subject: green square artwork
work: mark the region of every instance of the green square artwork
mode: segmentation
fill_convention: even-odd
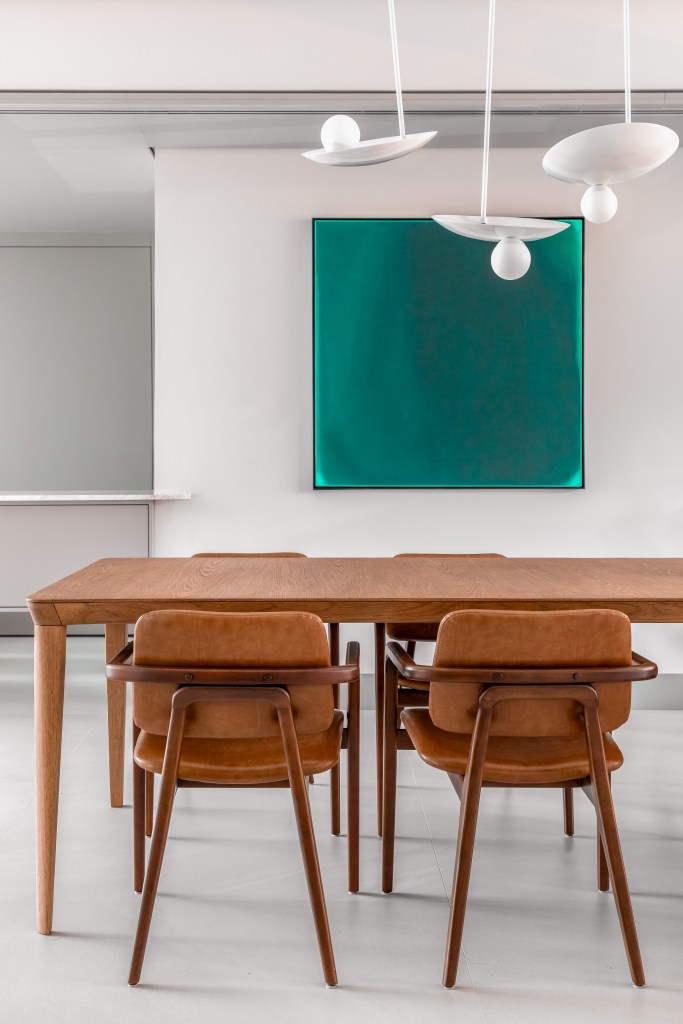
[[[581,488],[583,484],[583,220],[565,218],[571,227],[553,237],[531,243],[532,267],[522,279],[510,282],[497,278],[490,266],[491,244],[456,236],[429,219],[319,219],[314,221],[314,480],[315,488]]]

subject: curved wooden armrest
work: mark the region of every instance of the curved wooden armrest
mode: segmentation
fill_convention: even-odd
[[[126,644],[124,648],[107,663],[107,671],[110,665],[124,665],[131,664],[132,654],[133,656],[134,644],[132,640]]]
[[[653,670],[652,675],[647,676],[643,676],[643,678],[655,678],[658,673],[658,666],[643,656],[636,652],[632,651],[632,662],[646,669]]]
[[[427,666],[417,664],[397,642],[392,641],[387,646],[387,657],[396,666],[399,678],[408,682],[448,682],[492,684],[525,684],[596,683],[638,681],[655,678],[658,673],[657,665],[633,651],[630,666],[605,667],[589,667],[540,668],[536,667],[492,668]]]
[[[133,646],[132,641],[106,665],[106,678],[134,683],[167,683],[179,686],[194,685],[241,686],[264,686],[277,687],[299,685],[313,685],[328,686],[356,682],[359,678],[358,659],[339,666],[272,668],[265,667],[252,669],[192,667],[175,668],[149,665],[139,666],[132,664]]]
[[[417,669],[427,668],[427,666],[419,666],[414,660],[398,642],[394,641],[390,641],[386,646],[386,650],[387,658],[392,661],[399,671],[400,675]]]

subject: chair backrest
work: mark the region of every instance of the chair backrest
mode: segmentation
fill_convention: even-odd
[[[424,641],[431,642],[435,641],[438,633],[439,623],[423,623],[387,623],[385,628],[389,638],[401,641]],[[476,558],[505,558],[506,556],[494,553],[477,553],[467,554],[463,553],[433,554],[419,553],[421,554],[401,553],[394,556],[396,558],[434,558],[453,559]]]
[[[534,611],[464,610],[451,613],[442,620],[437,638],[434,666],[465,667],[543,668],[619,667],[631,665],[631,628],[629,618],[618,610]],[[578,704],[570,700],[549,699],[540,701],[509,701],[499,706],[494,713],[491,735],[520,736],[566,736],[584,732],[582,713]],[[472,733],[483,686],[475,683],[431,682],[429,710],[434,724],[443,729],[460,733]],[[631,685],[628,681],[594,685],[599,697],[599,713],[603,732],[615,729],[628,719],[630,711]]]
[[[306,558],[306,554],[295,552],[260,552],[256,553],[244,552],[201,552],[190,556],[196,558]]]
[[[135,626],[133,662],[136,666],[215,668],[313,668],[330,666],[330,657],[327,636],[323,622],[315,615],[305,612],[234,613],[162,610],[142,614]],[[188,708],[185,735],[206,738],[252,738],[280,735],[276,711],[271,705],[261,702],[240,702],[196,704]],[[297,733],[323,732],[333,721],[332,686],[298,684],[289,688]],[[133,685],[133,713],[136,726],[158,735],[167,735],[175,684],[138,683]]]

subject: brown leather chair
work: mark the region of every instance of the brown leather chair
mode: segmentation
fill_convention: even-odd
[[[358,892],[359,798],[359,645],[348,644],[346,666],[332,666],[325,626],[317,616],[305,612],[219,613],[192,611],[156,611],[143,614],[136,624],[134,641],[107,665],[107,677],[133,682],[134,749],[134,837],[135,889],[143,893],[129,980],[132,986],[139,981],[177,786],[290,787],[326,983],[334,986],[337,980],[305,777],[338,764],[341,746],[347,746],[348,795],[349,891]],[[161,774],[161,787],[148,866],[144,872],[144,772]],[[348,684],[348,714],[335,710],[332,687]]]
[[[125,684],[121,696],[121,688],[113,681],[107,682],[108,735],[110,787],[113,793],[115,771],[113,767],[117,762],[117,751],[123,752],[125,745]],[[239,553],[202,553],[191,556],[197,558],[241,557],[304,558],[308,556],[297,552]],[[337,836],[340,832],[340,787],[338,773],[332,781],[331,804],[332,830]],[[153,816],[154,786],[154,775],[149,773],[146,782],[146,835],[151,836]],[[329,629],[333,664],[339,663],[339,624],[330,624]],[[107,657],[113,656],[120,645],[120,641],[112,647],[107,636]],[[121,698],[123,702],[120,710],[119,705]],[[112,807],[114,799],[112,795]]]
[[[384,699],[384,671],[385,649],[387,639],[404,642],[409,655],[414,658],[417,642],[435,642],[440,623],[419,623],[375,623],[375,698],[376,720],[376,780],[377,802],[377,827],[378,835],[382,836],[383,764],[383,747],[384,725],[383,717]],[[429,684],[416,684],[409,688],[403,686],[399,691],[399,707],[426,706],[428,698]],[[476,558],[505,558],[506,556],[494,553],[456,554],[401,553],[393,556],[397,558],[430,558],[453,559]],[[402,730],[402,740],[405,745],[400,749],[412,749],[412,744],[407,734]]]
[[[330,771],[330,807],[331,829],[332,834],[339,836],[341,832],[341,776],[340,767],[337,763]],[[233,552],[206,552],[193,555],[192,558],[308,558],[305,554],[297,552],[261,552],[257,553]],[[338,664],[340,653],[340,640],[339,623],[327,623],[330,647],[330,653],[332,664]],[[335,687],[334,691],[335,707],[339,704],[339,690]],[[148,830],[152,811],[148,811]],[[313,783],[315,777],[311,776],[309,781]],[[153,782],[148,783],[148,787],[153,787]],[[154,800],[152,791],[151,799],[148,803]]]
[[[419,756],[430,765],[448,772],[462,801],[443,982],[447,988],[455,984],[463,928],[481,786],[582,787],[596,807],[598,826],[598,888],[605,891],[611,881],[633,982],[640,987],[645,981],[611,795],[610,776],[624,760],[611,732],[629,718],[632,680],[655,677],[657,667],[631,651],[630,620],[618,610],[526,611],[455,611],[444,618],[439,629],[433,665],[419,667],[397,642],[388,644],[385,697],[385,783],[383,829],[383,891],[392,891],[396,785],[396,730],[392,726],[399,714],[399,684],[429,684],[428,708],[406,708],[400,716]]]

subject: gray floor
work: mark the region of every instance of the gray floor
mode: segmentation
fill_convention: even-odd
[[[131,892],[131,809],[110,810],[107,799],[104,690],[101,681],[102,642],[92,638],[70,640],[54,935],[45,939],[33,931],[32,659],[29,639],[0,639],[0,950],[2,1019],[12,1022],[187,1022],[359,1022],[491,1024],[669,1024],[683,1015],[683,711],[637,711],[619,734],[627,763],[615,778],[615,797],[649,987],[636,991],[630,984],[612,897],[596,892],[594,823],[589,802],[577,798],[577,836],[563,838],[560,795],[553,792],[488,791],[484,794],[458,989],[446,993],[440,982],[458,804],[447,780],[411,754],[400,754],[395,895],[382,897],[379,890],[380,841],[374,835],[372,716],[364,712],[361,893],[350,897],[345,886],[345,841],[328,835],[326,779],[312,788],[312,800],[341,987],[327,991],[322,983],[288,791],[186,792],[179,794],[142,983],[135,991],[125,985],[139,898]]]

